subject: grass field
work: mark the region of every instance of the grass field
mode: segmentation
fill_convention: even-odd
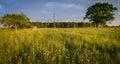
[[[13,30],[9,29],[0,29],[0,64],[120,64],[120,28],[41,28],[34,31],[30,29]]]

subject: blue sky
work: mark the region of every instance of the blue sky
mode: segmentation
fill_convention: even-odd
[[[118,9],[115,13],[115,20],[112,22],[113,23],[108,25],[120,25],[120,0],[0,0],[0,17],[4,15],[6,13],[19,13],[23,12],[24,13],[29,17],[31,21],[36,21],[51,22],[53,21],[53,13],[55,13],[56,21],[75,21],[79,22],[82,21],[89,21],[87,20],[83,20],[83,18],[85,15],[87,8],[97,2],[106,2],[106,1],[112,4],[118,8]]]

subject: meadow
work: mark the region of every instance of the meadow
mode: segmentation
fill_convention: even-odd
[[[8,29],[0,29],[0,64],[120,64],[120,28],[40,28],[36,30],[28,29],[20,29],[16,30]]]

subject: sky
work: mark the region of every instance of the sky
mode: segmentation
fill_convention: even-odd
[[[75,22],[79,22],[84,21],[82,22],[86,22],[89,20],[83,20],[84,17],[88,7],[96,3],[97,2],[107,2],[118,8],[117,12],[116,10],[115,13],[115,20],[113,20],[111,24],[107,24],[109,25],[113,25],[115,26],[120,25],[120,0],[0,0],[0,16],[1,18],[4,14],[9,13],[22,13],[22,12],[27,15],[30,19],[32,21],[48,22],[53,22],[54,17],[53,16],[55,13],[55,21],[61,22],[60,21],[64,22],[68,21]]]

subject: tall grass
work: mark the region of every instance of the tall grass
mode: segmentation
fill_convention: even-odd
[[[120,64],[120,28],[40,28],[35,31],[28,29],[16,30],[18,31],[7,29],[0,29],[0,64]]]

